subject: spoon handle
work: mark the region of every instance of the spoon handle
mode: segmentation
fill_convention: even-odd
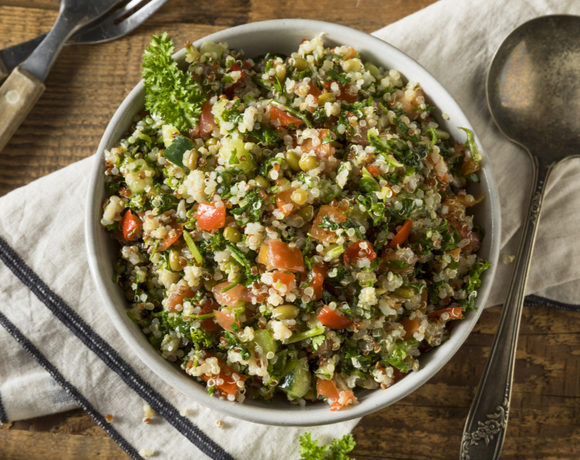
[[[547,165],[532,156],[533,166],[533,179],[534,187],[527,214],[522,230],[522,237],[517,256],[516,263],[507,298],[504,304],[498,329],[474,400],[471,406],[464,428],[460,452],[460,460],[486,460],[498,458],[502,447],[507,426],[519,329],[527,278],[531,260],[545,187],[552,165]]]

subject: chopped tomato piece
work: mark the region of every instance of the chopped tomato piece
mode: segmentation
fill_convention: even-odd
[[[175,306],[183,303],[184,299],[194,296],[195,292],[188,284],[181,280],[175,287],[169,296],[167,302],[168,310],[175,313]]]
[[[292,247],[280,240],[269,240],[268,243],[263,244],[258,255],[257,262],[262,264],[271,269],[278,269],[296,272],[304,272],[305,270],[303,256],[301,250],[296,247]]]
[[[352,264],[355,265],[360,261],[364,259],[374,260],[377,256],[372,247],[370,242],[363,240],[356,242],[351,244],[346,250],[343,255],[344,262],[347,266]]]
[[[380,170],[374,165],[371,164],[366,166],[367,171],[374,177],[376,177],[380,175]]]
[[[353,103],[357,101],[358,99],[358,94],[355,92],[351,92],[354,87],[352,85],[348,85],[342,86],[344,85],[339,84],[340,90],[340,94],[339,99],[341,99],[349,103]]]
[[[439,181],[440,180],[443,184],[449,184],[453,178],[451,174],[449,174],[449,168],[447,163],[443,156],[433,150],[426,159],[433,165],[433,172]]]
[[[317,396],[324,396],[332,400],[336,400],[339,396],[339,392],[334,381],[332,380],[328,380],[320,378],[317,378],[316,385]]]
[[[222,306],[238,306],[242,302],[248,300],[248,292],[246,287],[240,284],[232,286],[233,283],[226,281],[214,286],[212,290],[215,300]]]
[[[278,107],[274,105],[270,105],[269,110],[269,115],[271,120],[275,126],[280,126],[287,127],[291,125],[296,128],[305,123],[300,119],[284,111]]]
[[[320,208],[314,220],[310,229],[310,235],[316,239],[325,242],[336,242],[338,238],[335,232],[329,229],[319,227],[319,225],[323,223],[325,217],[328,217],[329,220],[337,224],[344,223],[347,219],[345,213],[337,207],[328,205],[322,205]]]
[[[235,313],[226,309],[224,310],[215,310],[215,320],[219,326],[226,330],[231,332],[233,330],[232,326],[237,322],[237,326],[240,327],[241,325],[239,320],[236,321]]]
[[[169,232],[167,236],[162,240],[157,249],[157,250],[161,252],[166,250],[179,240],[183,232],[183,226],[178,223],[173,223],[172,228]]]
[[[220,330],[220,326],[214,320],[214,318],[207,318],[209,319],[202,320],[201,323],[202,328],[208,332],[217,332]],[[210,299],[202,308],[199,314],[201,315],[211,313],[215,311],[217,312],[218,307],[217,303]]]
[[[219,374],[211,375],[203,374],[199,377],[207,383],[212,378],[216,383],[216,388],[227,395],[234,395],[240,391],[240,387],[237,385],[237,381],[245,382],[248,377],[235,371],[222,360],[218,358],[220,369]],[[217,383],[217,381],[222,381],[222,383]]]
[[[322,309],[317,316],[318,319],[323,325],[333,329],[339,330],[344,329],[348,327],[352,324],[352,320],[344,315],[338,311],[331,308],[326,304]]]
[[[401,321],[406,333],[404,337],[405,340],[409,340],[413,338],[413,334],[419,329],[419,321],[417,318],[413,319],[411,319],[408,317],[404,317]]]
[[[456,248],[452,250],[447,253],[457,262],[459,262],[459,258],[461,253],[461,248]]]
[[[463,311],[461,307],[449,307],[430,312],[429,315],[430,317],[439,318],[445,313],[448,313],[449,317],[449,319],[461,319],[463,316]]]
[[[306,153],[313,151],[316,156],[320,159],[328,160],[333,158],[336,151],[334,147],[331,142],[327,142],[329,137],[334,137],[331,131],[327,129],[319,129],[319,136],[320,142],[314,147],[312,138],[308,138],[304,139],[303,143],[299,146],[302,151]],[[323,142],[325,138],[327,141]]]
[[[318,377],[316,385],[317,391],[317,396],[323,396],[327,397],[330,403],[330,410],[335,411],[343,409],[348,406],[353,404],[356,402],[356,398],[351,390],[339,390],[333,380],[327,380],[319,378]]]
[[[194,129],[192,133],[193,137],[198,137],[205,138],[210,136],[216,126],[216,122],[212,113],[212,105],[207,99],[202,106],[202,112],[198,123]]]
[[[299,209],[299,206],[291,200],[292,193],[296,190],[292,188],[279,193],[276,197],[276,205],[279,210],[284,213],[285,216],[289,216],[294,212]]]
[[[419,116],[421,114],[419,105],[425,102],[425,95],[422,89],[417,87],[418,88],[408,88],[402,92],[400,96],[394,100],[395,103],[399,102],[403,111],[404,111],[411,120],[416,120]]]
[[[142,228],[142,224],[140,218],[129,209],[125,213],[123,217],[122,226],[122,230],[123,236],[126,241],[133,241],[137,240],[140,236]]]
[[[356,397],[354,395],[353,391],[349,390],[341,390],[339,394],[339,398],[331,403],[330,408],[331,411],[336,411],[341,410],[353,404],[357,401]]]
[[[308,85],[308,94],[312,96],[314,99],[314,104],[318,105],[319,97],[322,91],[315,85],[310,81],[307,85]],[[316,108],[314,106],[310,106],[306,109],[308,110],[312,113],[314,112]],[[295,94],[299,95],[300,84],[299,86],[298,84],[294,90]]]
[[[358,94],[352,89],[356,88],[351,85],[343,85],[339,82],[335,82],[339,85],[340,93],[338,96],[338,100],[343,100],[349,103],[357,102],[358,98]],[[322,84],[327,91],[331,90],[332,81],[327,81]]]
[[[313,96],[317,99],[320,94],[321,94],[321,90],[311,82],[308,83],[309,89],[308,94],[312,95]]]
[[[210,203],[199,203],[197,210],[197,224],[200,229],[205,231],[209,231],[225,227],[226,215],[226,210],[224,206],[219,208]]]
[[[276,271],[272,273],[273,286],[275,289],[280,290],[284,292],[288,292],[296,287],[295,274],[282,271]]]
[[[408,238],[411,232],[412,228],[412,219],[409,219],[400,227],[395,235],[388,245],[389,248],[394,248],[399,245],[403,244]]]
[[[315,264],[312,269],[312,279],[310,283],[310,287],[314,288],[314,300],[318,300],[322,298],[323,290],[323,284],[326,276],[327,270],[326,266],[323,264]]]

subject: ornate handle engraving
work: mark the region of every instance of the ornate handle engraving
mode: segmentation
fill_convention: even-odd
[[[503,432],[505,432],[509,415],[509,395],[505,394],[503,403],[495,408],[494,412],[486,415],[486,419],[484,422],[477,420],[477,429],[471,432],[463,432],[460,460],[471,460],[469,447],[479,445],[479,441],[484,441],[488,446],[495,436]]]

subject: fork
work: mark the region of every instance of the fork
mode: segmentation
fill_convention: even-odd
[[[0,151],[5,146],[45,90],[44,82],[55,60],[66,41],[77,31],[82,27],[100,17],[121,1],[119,0],[99,0],[99,2],[86,2],[82,0],[61,0],[58,17],[51,30],[28,58],[12,71],[0,88]]]
[[[97,20],[88,24],[80,29],[67,41],[65,45],[78,44],[94,44],[107,42],[123,36],[131,32],[157,11],[168,0],[123,0],[110,11]],[[16,67],[29,56],[45,37],[45,33],[31,40],[0,50],[0,83]]]

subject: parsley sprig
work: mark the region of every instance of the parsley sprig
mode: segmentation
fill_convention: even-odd
[[[204,97],[200,88],[189,73],[181,70],[172,56],[174,49],[173,41],[168,37],[167,32],[160,35],[154,35],[151,42],[143,54],[142,73],[145,90],[145,106],[148,111],[161,117],[165,122],[174,126],[180,131],[184,132],[196,126],[200,115]]]
[[[300,438],[300,450],[301,460],[346,460],[354,458],[347,455],[349,453],[355,448],[355,442],[352,434],[348,434],[340,438],[332,440],[330,444],[322,445],[319,446],[317,441],[312,440],[311,433],[307,432],[302,436]]]

